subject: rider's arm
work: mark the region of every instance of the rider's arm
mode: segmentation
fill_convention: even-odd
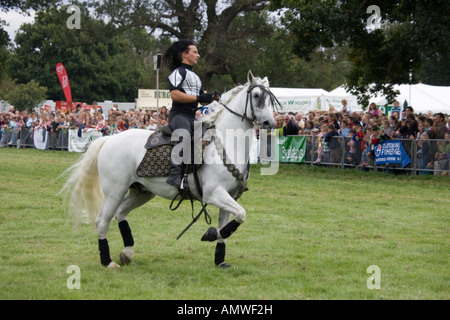
[[[177,89],[171,91],[171,97],[174,102],[181,103],[190,103],[194,102],[207,103],[211,103],[213,99],[211,94],[204,94],[202,89],[199,96],[193,95],[189,95],[179,90],[175,90]]]
[[[189,95],[179,90],[172,90],[171,93],[171,97],[174,102],[181,103],[188,103],[197,102],[197,96],[195,95]]]

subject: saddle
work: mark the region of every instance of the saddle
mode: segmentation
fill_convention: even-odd
[[[159,132],[156,132],[151,135],[148,139],[145,146],[146,149],[150,150],[157,147],[164,145],[173,145],[171,140],[171,136],[173,131],[168,125],[163,125],[160,130]]]
[[[136,171],[137,177],[167,177],[169,174],[171,166],[171,161],[170,161],[172,149],[175,145],[173,141],[171,141],[171,136],[173,131],[169,126],[165,125],[161,127],[160,131],[152,134],[148,139],[145,145],[147,150]],[[202,123],[202,150],[195,150],[192,136],[192,141],[191,146],[193,151],[191,154],[192,156],[191,163],[194,163],[194,152],[203,152],[206,147],[211,141],[211,133],[207,134],[208,129],[214,129],[213,125]],[[194,169],[192,165],[186,165],[185,170],[187,174],[192,173]],[[199,168],[202,164],[195,164],[195,168]]]

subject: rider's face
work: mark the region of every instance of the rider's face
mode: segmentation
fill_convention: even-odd
[[[189,45],[189,50],[186,54],[186,52],[183,52],[182,57],[183,57],[182,62],[192,66],[195,66],[200,56],[196,47],[197,46],[192,45],[190,47]]]

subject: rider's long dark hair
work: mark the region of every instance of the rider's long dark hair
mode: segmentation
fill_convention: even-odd
[[[179,67],[181,65],[182,61],[182,53],[184,52],[188,52],[189,50],[189,46],[194,45],[195,45],[192,41],[188,40],[179,40],[171,45],[164,54],[162,58],[162,63],[166,66],[172,71]]]

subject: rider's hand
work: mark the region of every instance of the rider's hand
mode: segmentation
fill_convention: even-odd
[[[213,96],[210,94],[206,93],[197,96],[197,101],[200,103],[204,104],[208,104],[212,102],[213,100]]]

